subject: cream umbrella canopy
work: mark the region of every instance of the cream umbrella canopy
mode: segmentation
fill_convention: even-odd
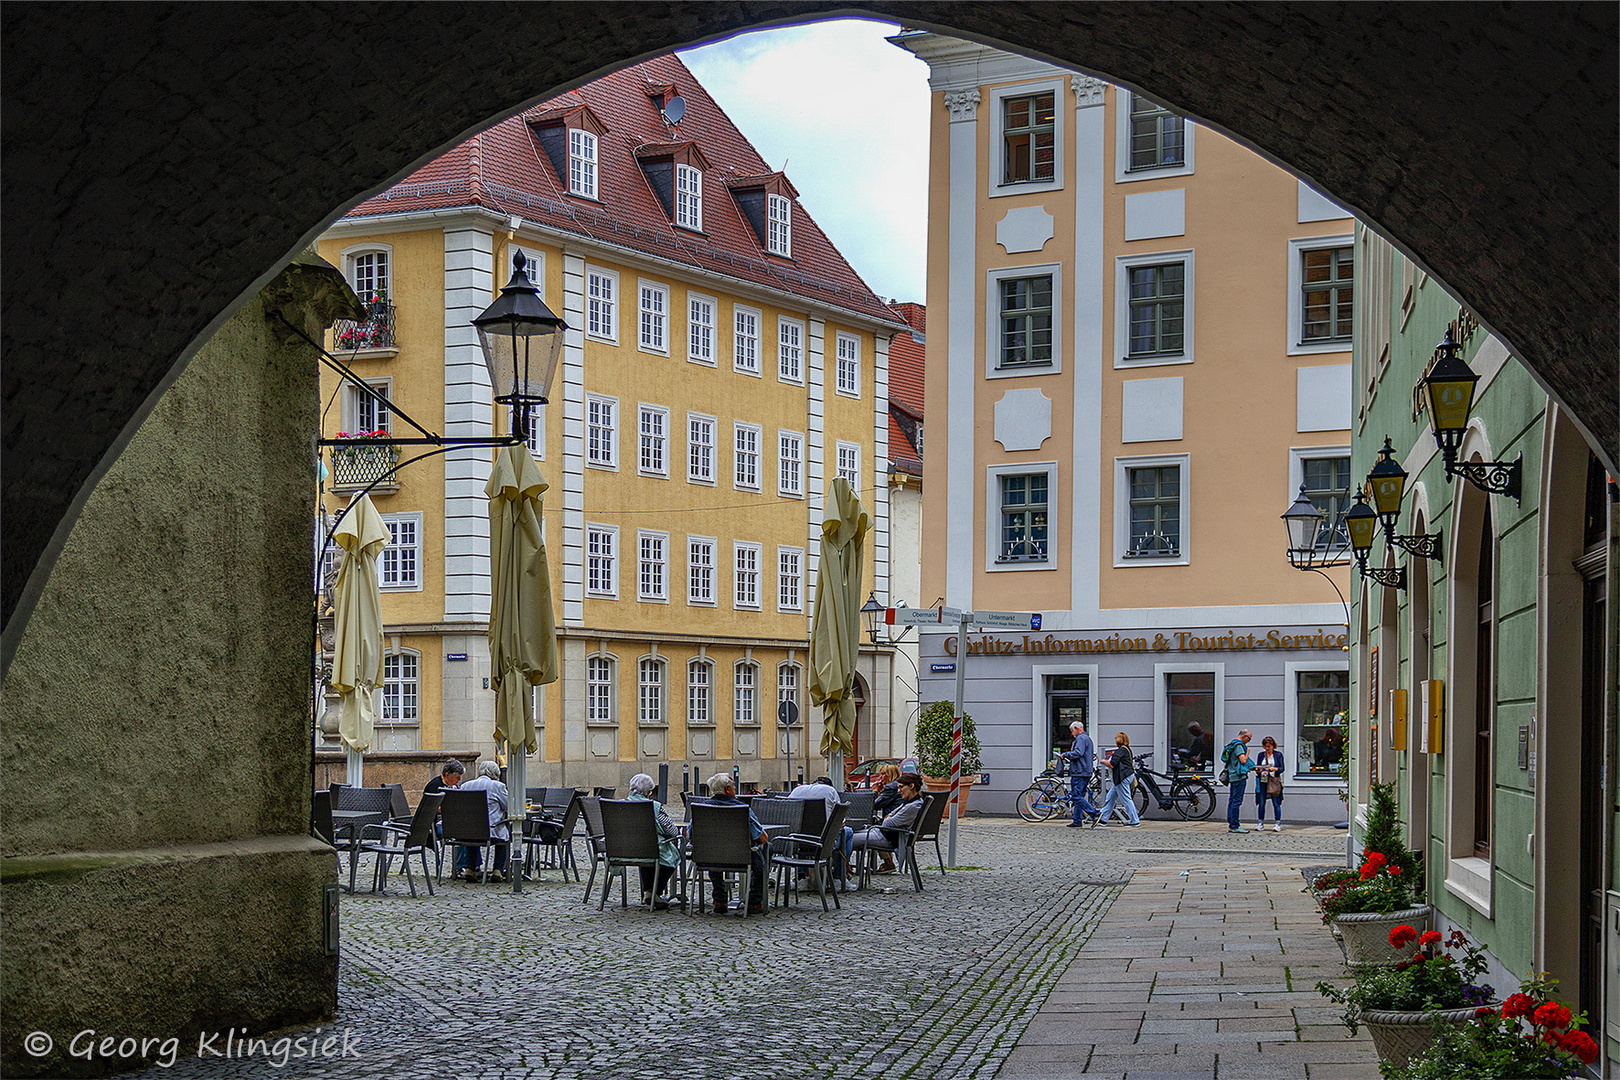
[[[861,591],[864,557],[864,539],[872,523],[855,491],[844,477],[834,478],[825,502],[809,652],[809,703],[822,707],[824,725],[820,751],[825,755],[853,753],[855,706],[851,688],[859,644]]]
[[[339,693],[341,704],[339,736],[348,754],[347,783],[363,787],[363,753],[371,747],[375,720],[373,694],[383,675],[382,620],[377,557],[388,541],[389,532],[369,497],[362,494],[352,503],[332,538],[344,551],[335,587],[334,620],[334,655],[330,686]]]
[[[526,754],[537,751],[531,688],[558,679],[556,635],[545,548],[541,528],[541,495],[549,488],[524,443],[500,448],[486,491],[489,498],[491,558],[491,606],[489,630],[492,684],[496,691],[494,740],[498,749],[504,745],[509,755],[509,809],[514,840],[522,823]],[[513,873],[513,892],[521,890],[521,873]]]

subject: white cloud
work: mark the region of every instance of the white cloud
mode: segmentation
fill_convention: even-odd
[[[864,279],[881,296],[922,302],[925,276],[929,89],[926,64],[884,40],[899,30],[894,24],[849,19],[758,31],[682,53],[682,59],[772,168],[785,169],[800,193],[802,203]]]

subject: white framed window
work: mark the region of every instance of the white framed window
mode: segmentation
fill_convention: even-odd
[[[390,245],[373,245],[369,244],[345,250],[342,255],[342,263],[349,283],[363,304],[375,300],[388,300],[391,294],[392,250]]]
[[[593,724],[611,725],[616,723],[616,660],[609,654],[595,654],[587,658],[587,722]]]
[[[639,408],[638,431],[638,470],[640,474],[668,478],[668,438],[669,408],[661,406],[641,404]]]
[[[860,338],[840,332],[836,336],[836,368],[835,389],[838,394],[858,398],[860,394]]]
[[[586,394],[586,463],[597,468],[617,469],[617,399],[598,395]]]
[[[1295,780],[1316,779],[1338,785],[1345,784],[1349,775],[1350,717],[1351,696],[1349,660],[1285,663],[1284,742],[1282,748]]]
[[[803,445],[804,437],[801,433],[778,430],[778,493],[784,497],[803,498],[804,480]]]
[[[377,715],[380,723],[398,725],[414,725],[420,723],[420,653],[414,650],[402,649],[385,653],[383,660],[383,680],[381,692],[381,705]]]
[[[779,612],[803,612],[803,583],[804,549],[778,546],[777,605]]]
[[[758,665],[749,660],[740,660],[734,666],[734,726],[757,726],[759,722],[758,709]]]
[[[1224,662],[1172,662],[1153,665],[1154,759],[1168,758],[1172,749],[1196,751],[1209,763],[1193,770],[1209,778],[1220,768],[1219,755],[1236,730],[1225,727],[1226,688]],[[1259,751],[1258,741],[1250,746],[1251,757]]]
[[[757,543],[734,541],[734,607],[740,609],[759,610],[761,606],[759,591],[761,545]]]
[[[586,527],[586,590],[588,595],[601,598],[617,599],[618,587],[617,571],[618,527],[588,523]]]
[[[667,722],[665,707],[666,662],[662,657],[650,656],[641,658],[638,663],[638,723],[642,726],[665,726]]]
[[[639,568],[638,579],[638,599],[647,602],[668,603],[668,549],[669,533],[638,529]]]
[[[573,194],[592,199],[598,198],[598,140],[595,134],[585,129],[573,128],[569,130],[569,190]]]
[[[859,444],[841,441],[836,442],[835,475],[844,477],[858,494],[862,490],[860,457],[861,451]]]
[[[544,251],[513,243],[508,245],[505,267],[505,273],[510,275],[514,254],[521,252],[526,260],[525,273],[529,281],[535,288],[540,299],[544,300],[546,291],[545,278],[546,257]]]
[[[737,306],[734,310],[734,370],[757,376],[760,372],[760,312],[753,309]]]
[[[1317,548],[1321,550],[1348,549],[1349,543],[1343,516],[1352,501],[1353,482],[1350,471],[1350,446],[1341,446],[1291,448],[1289,452],[1289,481],[1287,492],[1290,501],[1298,497],[1302,484],[1306,495],[1325,516],[1317,535]]]
[[[759,425],[736,422],[734,426],[734,487],[738,489],[758,491],[760,487],[759,465],[761,430]]]
[[[1116,367],[1150,366],[1193,362],[1194,332],[1194,260],[1192,251],[1174,251],[1118,257],[1116,263],[1114,341]]]
[[[1058,552],[1062,551],[1056,528],[1066,510],[1056,502],[1061,492],[1057,462],[1048,461],[998,465],[987,468],[985,539],[986,543],[985,570],[1003,572],[1056,570],[1058,563]]]
[[[381,515],[389,534],[389,542],[383,549],[377,562],[381,588],[385,591],[422,591],[423,577],[421,570],[423,515],[419,512]]]
[[[716,537],[688,536],[688,604],[695,606],[715,606],[716,602],[714,586]]]
[[[1186,565],[1190,558],[1189,487],[1189,455],[1161,455],[1115,459],[1114,480],[1114,563],[1115,567],[1150,565]]]
[[[800,699],[800,688],[802,684],[802,669],[796,662],[786,661],[777,666],[777,696],[779,717],[784,705],[791,704],[795,716],[802,718],[802,703]]]
[[[1115,182],[1127,182],[1191,174],[1194,170],[1194,136],[1196,125],[1121,87],[1116,90],[1115,161]]]
[[[639,323],[638,346],[640,351],[668,355],[669,287],[655,282],[639,281]]]
[[[688,294],[688,361],[712,366],[716,364],[715,353],[716,319],[717,301],[711,297]]]
[[[1292,239],[1288,243],[1288,283],[1289,293],[1287,351],[1291,356],[1349,351],[1354,320],[1354,236],[1343,235]]]
[[[712,694],[713,672],[713,663],[701,657],[690,660],[687,665],[687,712],[686,723],[690,726],[709,726],[714,723]]]
[[[688,412],[688,482],[709,485],[715,484],[715,440],[716,418]]]
[[[377,431],[392,432],[391,411],[385,403],[392,400],[392,378],[367,380],[366,384],[374,391],[376,396],[367,393],[352,385],[345,385],[344,431],[350,435]]]
[[[1061,371],[1062,291],[1062,267],[1056,263],[988,270],[986,280],[986,378],[1053,374]]]
[[[779,356],[779,381],[802,385],[804,380],[803,361],[803,347],[805,331],[805,323],[780,316],[778,320]]]
[[[990,119],[991,175],[989,195],[995,197],[1058,190],[1063,187],[1065,132],[1062,104],[1065,93],[1064,79],[1058,78],[1005,86],[989,92],[988,108],[978,115]]]
[[[702,211],[703,183],[701,171],[691,165],[677,164],[675,168],[675,223],[679,226],[697,231],[702,231]]]
[[[588,266],[586,270],[586,337],[617,344],[618,340],[618,312],[619,276],[617,272]]]
[[[788,198],[775,194],[767,194],[767,249],[770,253],[785,257],[791,257],[791,238],[792,204]]]
[[[545,437],[545,421],[546,405],[532,405],[529,410],[529,428],[526,440],[526,444],[532,456],[538,461],[544,461]],[[515,432],[517,428],[516,408],[509,407],[507,414],[507,432]]]

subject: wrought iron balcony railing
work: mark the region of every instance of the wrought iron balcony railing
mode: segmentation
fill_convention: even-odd
[[[399,459],[399,445],[380,443],[375,445],[345,445],[332,447],[330,458],[333,485],[335,489],[360,488],[380,479],[391,472]],[[381,481],[378,487],[397,486],[397,474]]]
[[[339,320],[333,324],[334,344],[335,351],[341,352],[365,349],[391,349],[396,347],[394,333],[394,305],[387,299],[376,298],[365,304],[369,316],[363,320]]]

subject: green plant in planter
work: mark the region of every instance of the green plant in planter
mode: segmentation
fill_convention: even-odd
[[[953,704],[938,700],[924,709],[918,721],[916,735],[916,749],[920,768],[925,776],[949,777],[952,755]],[[963,749],[962,772],[966,774],[976,774],[982,769],[981,749],[971,716],[963,712]]]
[[[1457,930],[1444,944],[1457,953],[1441,951],[1441,933],[1432,930],[1419,934],[1413,926],[1402,924],[1390,930],[1390,943],[1398,948],[1417,940],[1421,948],[1415,956],[1390,967],[1363,967],[1356,970],[1354,985],[1343,989],[1325,981],[1317,983],[1317,992],[1346,1007],[1342,1019],[1353,1037],[1357,1031],[1364,1011],[1435,1011],[1486,1005],[1492,999],[1493,987],[1476,983],[1486,966],[1480,947],[1471,943]]]
[[[1409,850],[1402,837],[1402,826],[1399,819],[1395,783],[1373,783],[1370,788],[1367,827],[1362,839],[1364,853],[1376,852],[1382,855],[1389,865],[1400,869],[1401,873],[1418,893],[1422,893],[1422,864],[1420,855]]]
[[[1385,914],[1411,907],[1415,901],[1411,880],[1399,866],[1391,865],[1381,852],[1365,851],[1356,882],[1341,885],[1321,899],[1324,923],[1344,914],[1373,912]]]

